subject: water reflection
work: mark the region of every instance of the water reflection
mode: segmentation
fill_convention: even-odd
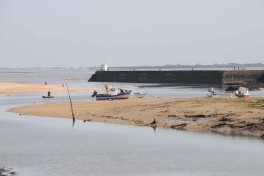
[[[148,127],[136,127],[124,125],[117,125],[91,122],[87,123],[82,123],[84,122],[76,119],[74,128],[71,128],[71,119],[66,119],[25,116],[20,117],[18,114],[4,113],[1,107],[0,130],[1,134],[6,134],[0,136],[1,145],[0,146],[0,157],[3,163],[11,167],[15,168],[19,175],[92,175],[249,175],[260,175],[263,173],[264,155],[264,146],[263,141],[250,138],[232,137],[225,137],[221,135],[203,134],[187,132],[161,128],[154,130]]]

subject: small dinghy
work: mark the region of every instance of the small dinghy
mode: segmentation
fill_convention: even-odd
[[[51,96],[51,94],[49,90],[47,96],[42,96],[42,98],[54,98],[54,96]]]
[[[42,96],[42,98],[54,98],[54,96]]]

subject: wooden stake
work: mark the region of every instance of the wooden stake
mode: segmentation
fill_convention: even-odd
[[[73,109],[71,98],[69,92],[68,87],[66,82],[66,84],[67,90],[70,102],[72,115],[73,121],[74,123],[75,119]]]

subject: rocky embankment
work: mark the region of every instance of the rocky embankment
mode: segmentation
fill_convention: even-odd
[[[264,83],[260,82],[250,82],[246,83],[240,83],[229,85],[226,90],[227,91],[235,91],[239,89],[239,87],[245,87],[249,89],[251,91],[264,89]]]

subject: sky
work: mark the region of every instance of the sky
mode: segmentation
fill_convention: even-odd
[[[113,66],[152,66],[184,64],[201,64],[252,63],[264,62],[264,0],[129,0],[10,0],[0,0],[0,67],[81,67],[99,66],[103,63]]]

